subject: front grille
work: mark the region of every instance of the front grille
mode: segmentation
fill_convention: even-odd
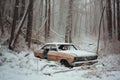
[[[89,56],[87,57],[75,57],[73,62],[84,61],[94,60],[97,59],[98,56]]]

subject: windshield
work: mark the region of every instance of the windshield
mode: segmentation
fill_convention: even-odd
[[[66,44],[62,44],[58,45],[58,50],[61,50],[59,51],[64,50],[77,50],[77,48],[73,45],[70,44],[69,46],[69,44],[65,45]]]

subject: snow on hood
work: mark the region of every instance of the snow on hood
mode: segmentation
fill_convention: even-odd
[[[67,50],[63,51],[59,51],[61,52],[69,54],[72,54],[74,56],[84,57],[85,56],[96,56],[96,53],[89,52],[80,50]]]

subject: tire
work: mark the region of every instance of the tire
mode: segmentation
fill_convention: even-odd
[[[41,57],[37,56],[35,57],[39,58]]]
[[[66,67],[72,68],[72,67],[68,62],[67,60],[63,59],[60,61],[61,65],[64,65]]]

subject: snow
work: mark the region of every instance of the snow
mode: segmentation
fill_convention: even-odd
[[[72,68],[67,68],[61,65],[57,62],[53,61],[49,61],[44,59],[35,58],[32,51],[27,51],[15,52],[10,50],[5,46],[0,46],[0,80],[120,80],[120,75],[119,77],[120,71],[120,64],[118,64],[120,60],[119,59],[120,55],[116,54],[112,55],[104,55],[99,57],[99,62],[95,64],[91,65],[83,65]]]

